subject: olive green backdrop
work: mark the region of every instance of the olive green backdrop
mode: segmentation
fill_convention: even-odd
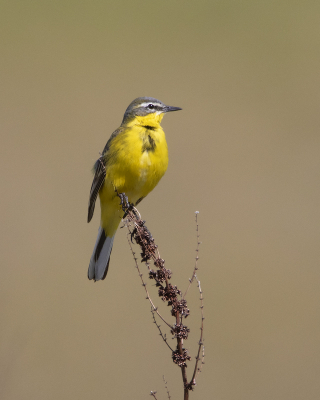
[[[119,126],[126,107],[137,96],[153,96],[170,105],[182,107],[184,111],[167,115],[163,122],[168,142],[170,159],[167,174],[139,208],[154,236],[168,267],[174,271],[172,282],[185,289],[193,268],[196,246],[194,212],[199,209],[201,244],[199,277],[205,294],[205,364],[191,399],[280,400],[317,399],[320,391],[319,213],[320,143],[319,133],[320,69],[320,4],[313,1],[167,1],[31,1],[2,0],[0,7],[1,53],[0,65],[1,75],[1,165],[0,396],[2,400],[33,399],[149,399],[150,390],[157,390],[158,399],[167,399],[161,375],[166,376],[172,399],[182,399],[181,372],[171,363],[170,353],[158,335],[129,250],[124,228],[117,233],[108,276],[104,282],[93,283],[87,280],[86,274],[99,223],[99,204],[91,224],[86,223],[92,166],[113,130]],[[200,311],[197,290],[193,287],[189,297],[191,335],[186,345],[194,358],[199,335]],[[149,281],[151,294],[156,291]]]

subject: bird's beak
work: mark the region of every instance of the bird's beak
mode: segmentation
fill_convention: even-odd
[[[167,113],[168,112],[182,110],[182,108],[170,106],[165,106],[164,111],[165,112]]]

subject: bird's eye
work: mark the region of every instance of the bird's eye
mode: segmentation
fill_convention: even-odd
[[[152,104],[149,104],[148,107],[149,109],[153,109],[156,107]]]

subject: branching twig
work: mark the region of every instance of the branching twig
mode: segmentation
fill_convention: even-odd
[[[151,391],[150,394],[152,396],[157,400],[156,393],[158,392],[155,392]]]
[[[158,326],[154,313],[155,311],[152,306],[151,309],[152,314],[154,322],[154,323],[157,327],[159,331],[159,335],[162,337],[163,341],[164,341],[171,351],[172,352],[174,351],[169,344],[168,344],[166,335],[162,333],[160,326],[159,324]]]
[[[201,312],[201,326],[200,331],[201,331],[200,335],[198,351],[196,358],[196,362],[192,378],[190,382],[191,385],[196,385],[196,379],[195,379],[199,372],[201,372],[202,365],[204,364],[204,354],[203,333],[203,323],[204,319],[203,304],[203,293],[201,289],[200,282],[197,278],[196,274],[195,273],[195,278],[198,284],[199,292],[200,292]],[[201,348],[203,349],[202,354],[202,358],[201,362],[200,367],[198,367],[200,356]]]
[[[133,255],[137,270],[140,278],[142,282],[142,286],[143,286],[147,295],[147,297],[146,297],[149,301],[152,307],[153,311],[157,313],[157,314],[161,319],[168,327],[172,328],[172,326],[168,323],[166,321],[161,315],[158,311],[158,310],[157,306],[156,308],[152,300],[146,287],[147,286],[144,281],[142,273],[141,273],[137,262],[137,258],[135,257],[135,253],[133,250],[131,242],[129,238],[129,237],[131,234],[131,232],[129,232],[129,234],[127,236],[128,242]]]
[[[205,352],[205,348],[203,344],[202,349],[202,357],[200,366],[198,368],[197,373],[195,378],[195,380],[201,371],[202,369],[202,367],[205,363],[204,364]]]

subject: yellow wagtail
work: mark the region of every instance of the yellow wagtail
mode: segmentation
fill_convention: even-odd
[[[88,272],[88,278],[97,281],[105,278],[108,270],[111,252],[115,234],[119,224],[124,214],[117,193],[124,193],[131,204],[136,205],[153,190],[166,171],[168,163],[168,151],[164,132],[160,125],[163,115],[168,112],[182,109],[178,107],[167,106],[157,99],[148,97],[141,97],[134,100],[128,107],[124,115],[123,120],[119,128],[113,132],[104,149],[102,154],[94,166],[94,177],[90,193],[88,212],[88,223],[92,220],[96,200],[99,193],[101,209],[101,221],[96,242],[90,262]]]

